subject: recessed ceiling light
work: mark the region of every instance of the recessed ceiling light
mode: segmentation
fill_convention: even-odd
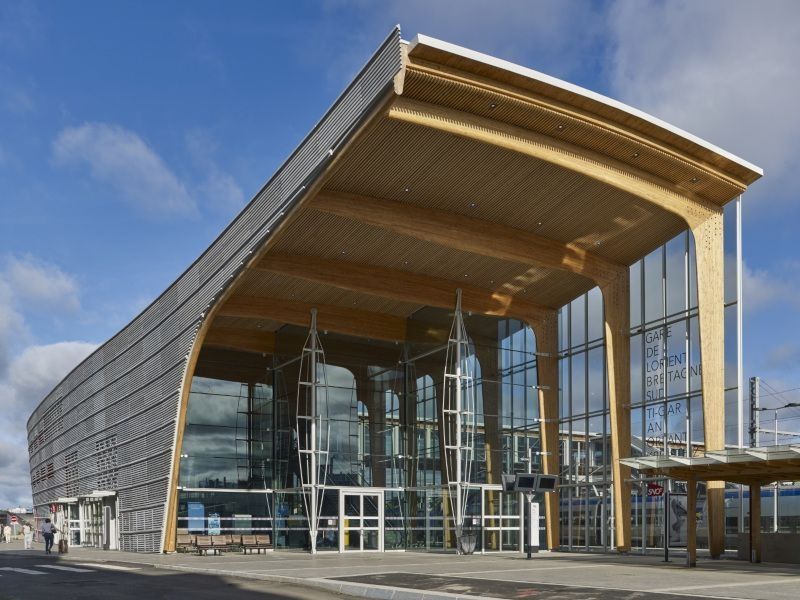
[[[597,242],[596,240],[594,244],[595,246],[599,246],[601,245],[601,241],[599,240]]]
[[[490,103],[489,105],[489,109],[491,110],[495,110],[493,109],[497,108],[497,104],[495,103]]]
[[[692,177],[691,182],[692,183],[698,183],[699,179],[696,177]]]
[[[471,202],[470,204],[470,208],[474,208],[478,205],[474,202]]]
[[[468,276],[468,274],[464,274],[464,277],[467,278]]]
[[[632,154],[632,158],[636,159],[637,158],[641,155],[640,154],[639,152],[635,152]]]
[[[494,282],[494,280],[490,280],[490,284],[493,284]]]
[[[542,226],[543,223],[540,221],[538,223],[537,221],[537,226]]]
[[[408,265],[409,263],[408,259],[407,261],[406,259],[404,262],[404,265]]]
[[[347,251],[346,250],[342,250],[341,253],[341,255],[346,255],[347,253]]]
[[[404,190],[404,192],[408,193],[409,191],[410,193],[410,189],[409,187],[405,187]]]
[[[557,128],[559,131],[563,131],[565,129],[565,125],[563,124],[559,124],[558,123]]]

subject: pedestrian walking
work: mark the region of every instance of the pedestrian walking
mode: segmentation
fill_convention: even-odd
[[[10,543],[11,539],[12,532],[11,527],[7,524],[6,524],[3,529],[3,533],[5,538],[5,543]]]
[[[44,523],[42,526],[41,531],[45,541],[45,550],[47,554],[51,554],[52,546],[53,548],[54,535],[57,531],[56,527],[52,524],[50,519],[46,518]]]
[[[32,549],[32,544],[33,534],[32,529],[28,523],[25,523],[22,528],[23,537],[24,541],[24,549]]]

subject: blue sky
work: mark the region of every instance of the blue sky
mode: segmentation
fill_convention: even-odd
[[[800,164],[800,123],[795,108],[800,90],[800,2],[510,1],[333,0],[314,2],[48,2],[0,0],[0,408],[0,506],[31,503],[24,421],[34,405],[77,361],[112,335],[161,292],[200,254],[289,154],[397,22],[408,40],[421,32],[528,66],[629,103],[664,119],[763,167],[767,175],[745,196],[745,376],[760,374],[778,390],[800,387],[800,206],[796,173]]]

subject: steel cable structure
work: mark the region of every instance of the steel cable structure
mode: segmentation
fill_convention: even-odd
[[[455,528],[458,550],[462,551],[461,540],[468,496],[465,490],[471,479],[475,448],[476,410],[474,368],[474,357],[463,319],[461,304],[461,289],[457,293],[455,313],[448,341],[444,375],[444,391],[442,411],[442,427],[444,442],[445,470],[451,514]]]

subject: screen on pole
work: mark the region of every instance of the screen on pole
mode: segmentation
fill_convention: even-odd
[[[503,490],[505,492],[512,492],[515,490],[516,480],[516,476],[513,474],[502,474],[502,478]]]
[[[515,487],[515,491],[524,492],[531,492],[536,491],[536,480],[537,476],[533,474],[518,474],[516,477]]]
[[[546,492],[555,490],[557,485],[557,476],[553,475],[549,475],[539,474],[537,478],[536,486],[538,491]]]

